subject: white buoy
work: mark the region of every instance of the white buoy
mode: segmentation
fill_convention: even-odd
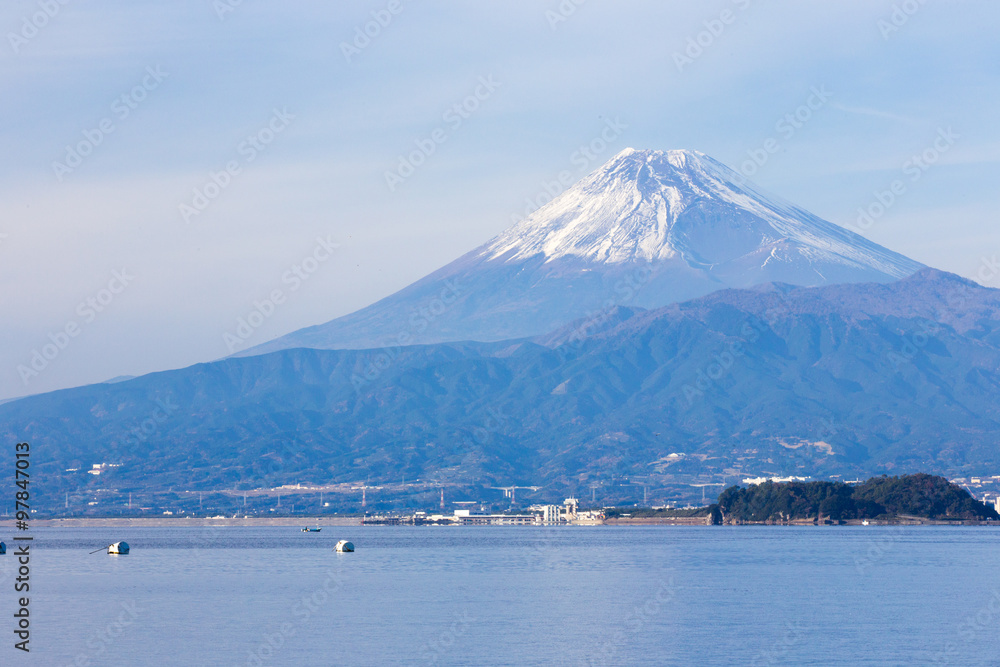
[[[336,544],[335,550],[339,553],[354,552],[354,546],[352,542],[345,540],[341,540]]]
[[[129,553],[129,546],[126,542],[122,541],[109,545],[107,549],[107,553],[113,555],[125,555]]]

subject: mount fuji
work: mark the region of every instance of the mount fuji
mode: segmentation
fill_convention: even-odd
[[[695,298],[726,288],[743,288],[774,282],[810,287],[844,283],[892,282],[924,268],[922,264],[886,249],[762,190],[735,171],[701,153],[685,150],[659,151],[628,148],[520,222],[474,250],[398,292],[352,314],[294,332],[236,354],[241,357],[292,348],[357,349],[466,340],[494,341],[538,335],[618,306],[654,308]]]

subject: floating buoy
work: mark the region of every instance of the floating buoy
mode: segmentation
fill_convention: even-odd
[[[109,545],[107,548],[107,553],[113,555],[125,555],[129,553],[129,546],[126,542],[122,541]]]
[[[5,543],[1,542],[0,543],[0,555],[2,555],[6,553],[6,547]]]
[[[354,552],[354,546],[352,542],[345,540],[341,540],[336,544],[335,550],[339,553]]]

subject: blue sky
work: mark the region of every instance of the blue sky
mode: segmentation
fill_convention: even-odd
[[[872,240],[933,266],[974,278],[986,259],[999,255],[1000,134],[995,111],[1000,91],[1000,46],[995,33],[1000,6],[986,2],[598,2],[372,2],[356,3],[187,0],[167,3],[10,1],[0,11],[0,112],[4,151],[0,155],[0,398],[208,361],[228,354],[223,335],[277,288],[287,297],[254,332],[248,345],[346,314],[404,286],[497,234],[564,169],[580,177],[623,148],[695,148],[738,169],[771,138],[777,147],[751,175],[757,183],[835,223],[850,226],[897,179],[906,190],[862,232]],[[403,181],[387,187],[386,172],[430,140],[435,148]],[[49,343],[59,348],[42,370],[26,379],[16,369]],[[935,159],[915,179],[911,159],[926,152]],[[604,147],[598,140],[610,121],[623,129]],[[340,247],[316,261],[319,238]],[[830,95],[804,113],[814,89]],[[345,49],[365,27],[376,36]],[[180,205],[206,204],[197,214],[184,215]]]

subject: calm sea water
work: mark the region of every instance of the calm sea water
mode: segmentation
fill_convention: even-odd
[[[320,534],[303,534],[296,528],[37,529],[31,577],[32,653],[28,657],[13,649],[13,560],[11,553],[0,557],[2,605],[0,664],[75,665],[391,665],[395,664],[518,665],[827,665],[1000,664],[1000,532],[991,529],[951,527],[759,527],[325,527]],[[124,558],[86,552],[121,538],[131,543],[132,553]],[[331,551],[338,539],[352,539],[358,550],[351,555]]]

